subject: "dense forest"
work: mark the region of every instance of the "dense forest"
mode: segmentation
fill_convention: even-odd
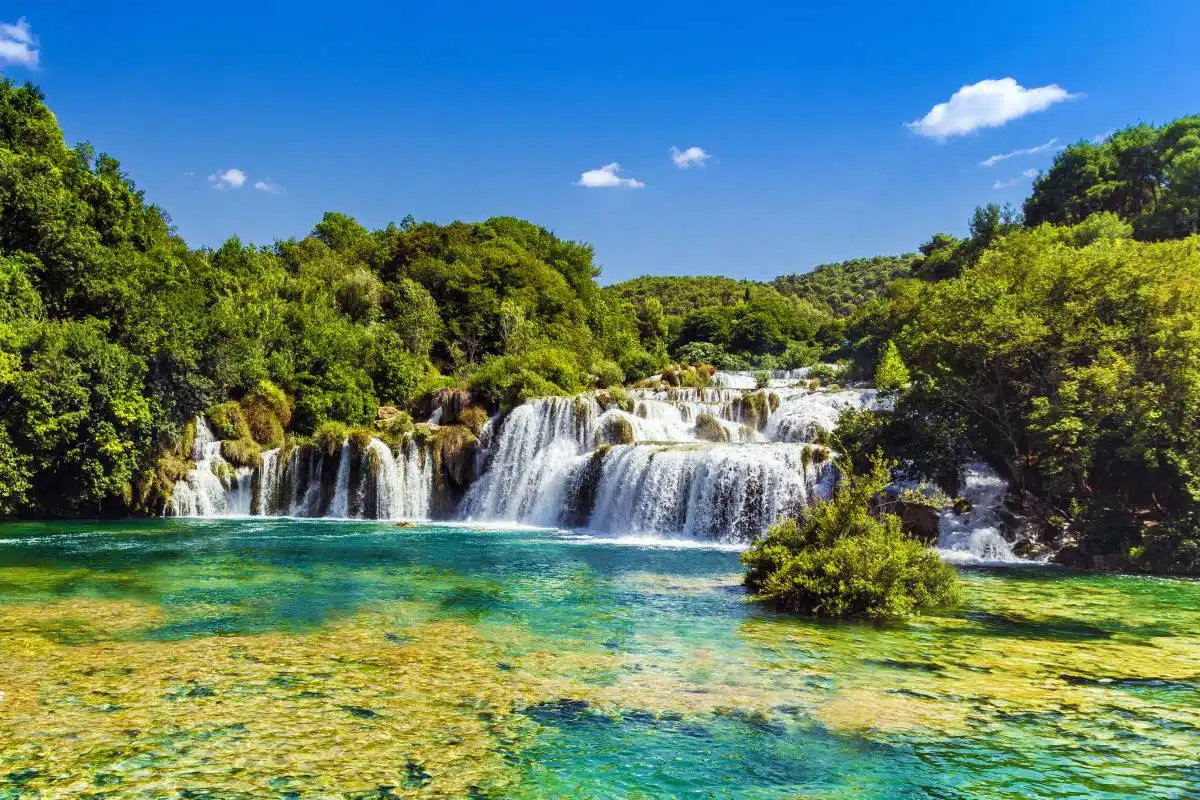
[[[953,493],[960,463],[982,458],[1011,482],[1014,522],[1035,529],[1045,545],[1089,563],[1163,571],[1200,570],[1200,236],[1200,116],[1157,127],[1141,125],[1062,151],[1021,210],[991,206],[977,208],[963,237],[935,234],[910,255],[858,259],[763,283],[720,278],[642,278],[601,289],[592,249],[513,217],[441,225],[408,219],[373,232],[342,214],[327,213],[304,238],[256,247],[233,239],[216,249],[189,247],[111,158],[84,144],[70,148],[35,86],[0,82],[0,518],[158,512],[171,475],[163,470],[195,414],[236,401],[247,420],[227,422],[249,441],[312,436],[327,424],[375,425],[382,407],[418,415],[438,389],[462,388],[493,412],[539,395],[562,395],[639,381],[675,362],[729,368],[791,368],[842,359],[859,379],[886,373],[892,411],[847,413],[835,433],[836,445],[862,466],[880,450],[903,472],[937,481]]]
[[[305,436],[325,422],[371,423],[382,404],[411,409],[421,396],[448,384],[466,383],[497,407],[535,395],[569,393],[644,377],[664,367],[664,356],[641,349],[637,318],[631,307],[599,289],[591,248],[561,240],[536,225],[510,218],[442,226],[410,220],[372,232],[342,214],[326,214],[308,237],[261,248],[232,239],[216,250],[192,249],[173,233],[166,213],[148,203],[112,158],[83,145],[70,149],[38,89],[0,82],[0,516],[68,516],[160,510],[163,490],[154,467],[195,413],[228,399],[285,394],[291,430]]]

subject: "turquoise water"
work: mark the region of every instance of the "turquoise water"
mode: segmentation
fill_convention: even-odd
[[[1028,570],[965,572],[967,603],[953,612],[887,624],[812,621],[777,615],[746,601],[735,551],[634,546],[545,531],[283,520],[229,520],[0,526],[0,798],[71,797],[956,798],[1196,798],[1200,784],[1200,585],[1194,582]]]

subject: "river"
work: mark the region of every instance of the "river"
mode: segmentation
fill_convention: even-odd
[[[778,798],[1196,798],[1200,770],[1200,583],[1024,568],[964,569],[966,603],[959,610],[889,623],[815,621],[777,615],[746,600],[736,551],[720,544],[636,543],[549,529],[447,523],[398,528],[390,522],[246,518],[0,525],[0,798],[68,797]]]

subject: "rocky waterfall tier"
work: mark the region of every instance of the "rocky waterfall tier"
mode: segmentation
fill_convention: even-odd
[[[477,437],[464,433],[471,448],[446,449],[458,426],[439,426],[435,421],[459,416],[436,407],[434,419],[392,447],[379,437],[365,442],[348,437],[338,448],[304,444],[263,452],[255,469],[233,467],[221,457],[221,447],[204,419],[198,419],[193,470],[177,485],[168,513],[184,516],[248,515],[380,519],[451,519],[512,522],[589,529],[610,534],[748,542],[783,516],[798,514],[816,497],[828,491],[833,476],[830,453],[822,443],[843,408],[865,408],[877,402],[872,390],[816,391],[785,385],[789,380],[775,378],[776,387],[762,390],[721,385],[710,388],[639,389],[534,399],[486,421]],[[718,373],[718,384],[743,383],[745,376]]]

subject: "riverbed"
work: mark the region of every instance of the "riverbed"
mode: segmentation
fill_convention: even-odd
[[[0,526],[0,797],[375,798],[813,798],[1196,798],[1200,780],[1200,582],[1069,572],[1045,568],[966,569],[963,607],[892,623],[814,621],[775,614],[746,599],[737,553],[729,548],[641,540],[630,542],[535,528],[278,519],[219,519]]]

